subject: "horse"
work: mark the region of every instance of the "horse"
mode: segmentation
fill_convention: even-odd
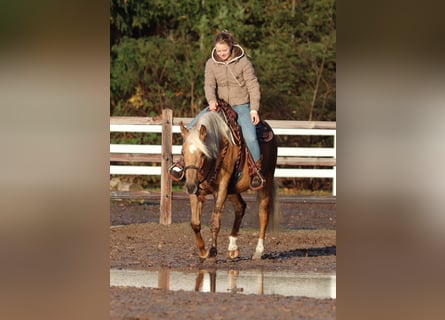
[[[203,114],[189,130],[180,122],[181,134],[183,138],[182,153],[184,160],[185,191],[189,196],[191,208],[191,227],[194,232],[199,257],[201,262],[212,259],[216,260],[217,252],[217,239],[220,228],[220,219],[227,197],[232,204],[234,209],[234,221],[229,240],[227,257],[231,259],[239,258],[239,249],[237,242],[240,227],[246,208],[246,203],[240,194],[250,189],[250,181],[248,161],[244,161],[242,168],[237,168],[242,147],[236,143],[232,133],[222,114],[216,111],[210,111]],[[274,135],[269,142],[261,143],[260,148],[262,157],[261,169],[266,181],[263,187],[257,191],[259,223],[259,237],[252,259],[260,259],[264,251],[264,241],[269,218],[275,216],[278,211],[274,174],[277,157],[277,144],[276,139]],[[201,234],[201,216],[204,199],[211,193],[214,197],[214,206],[210,222],[211,240],[211,247],[207,250]]]

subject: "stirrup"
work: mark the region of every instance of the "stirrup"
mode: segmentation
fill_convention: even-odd
[[[168,168],[168,173],[172,180],[177,181],[177,182],[182,180],[184,177],[184,170],[182,166],[180,164],[181,160],[178,161],[172,164],[173,165]],[[179,167],[178,165],[179,163]]]
[[[260,170],[256,170],[258,171],[251,177],[250,184],[250,189],[254,191],[261,189],[264,185],[266,181],[260,172]]]

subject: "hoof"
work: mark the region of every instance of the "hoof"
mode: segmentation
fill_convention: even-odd
[[[216,258],[217,254],[217,250],[216,247],[211,247],[209,251],[208,256],[210,258]]]
[[[203,255],[199,255],[200,262],[202,263],[207,260],[214,261],[212,260],[216,261],[217,251],[217,249],[213,247],[206,251],[207,252]]]
[[[205,261],[209,256],[209,252],[208,249],[204,255],[199,255],[199,259],[201,263]]]
[[[233,259],[238,258],[239,254],[239,249],[234,250],[228,251],[227,256],[229,257],[227,258]]]
[[[262,253],[259,253],[255,252],[252,257],[252,260],[260,260],[262,257]]]

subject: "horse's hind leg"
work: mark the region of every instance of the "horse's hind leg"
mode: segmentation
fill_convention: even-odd
[[[261,259],[262,255],[264,251],[264,241],[269,218],[269,210],[270,194],[265,190],[267,186],[264,187],[264,188],[258,191],[258,195],[259,203],[258,207],[259,211],[259,222],[260,228],[259,233],[259,237],[255,252],[252,257],[252,259]]]
[[[239,249],[237,245],[238,231],[239,233],[240,226],[245,213],[246,205],[245,201],[242,198],[240,194],[233,194],[229,195],[229,199],[233,205],[235,213],[234,223],[232,229],[231,235],[229,236],[228,257],[232,259],[239,257]]]

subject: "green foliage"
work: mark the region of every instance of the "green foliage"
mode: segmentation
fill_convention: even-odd
[[[206,104],[203,89],[205,61],[210,57],[213,35],[224,29],[230,30],[243,47],[255,66],[262,90],[261,110],[263,119],[335,120],[336,114],[335,92],[336,88],[336,4],[335,0],[289,0],[285,1],[271,0],[229,0],[225,1],[207,0],[186,0],[182,1],[162,0],[112,0],[110,17],[111,39],[111,92],[110,115],[123,115],[154,116],[160,114],[163,108],[168,107],[174,109],[174,116],[193,116]]]
[[[154,36],[147,38],[122,38],[119,45],[113,46],[112,52],[115,56],[111,63],[111,74],[110,85],[113,99],[121,102],[121,113],[130,115],[134,114],[141,115],[160,114],[163,108],[181,105],[187,103],[183,96],[187,96],[189,88],[187,84],[194,74],[178,72],[182,67],[181,58],[185,53],[179,51],[179,47],[171,39]]]
[[[161,143],[161,135],[156,133],[144,133],[124,132],[114,132],[110,134],[110,144],[129,144],[160,145]]]

